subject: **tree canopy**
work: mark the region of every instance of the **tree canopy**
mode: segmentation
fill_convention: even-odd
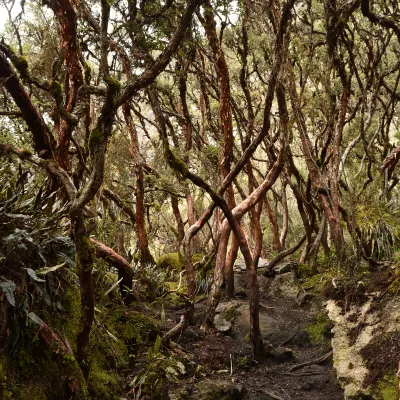
[[[0,42],[0,213],[1,228],[0,277],[0,320],[9,320],[12,307],[19,306],[18,319],[25,315],[39,327],[39,337],[62,363],[69,359],[65,382],[73,399],[101,398],[87,392],[87,383],[94,364],[91,345],[94,341],[97,311],[103,306],[107,275],[116,273],[120,309],[129,310],[132,304],[155,300],[169,292],[162,282],[183,276],[185,313],[180,323],[162,338],[164,345],[194,323],[196,295],[208,294],[208,301],[200,324],[206,333],[212,328],[216,309],[222,296],[235,297],[234,264],[242,256],[247,272],[250,309],[250,339],[254,356],[262,357],[265,351],[259,325],[259,261],[269,260],[263,274],[271,276],[277,263],[289,257],[317,273],[326,260],[354,277],[361,267],[371,271],[396,258],[400,223],[398,189],[400,70],[399,65],[400,7],[397,1],[343,0],[230,1],[226,0],[61,0],[29,1],[1,0],[1,9],[9,15]],[[37,310],[35,295],[56,307],[61,304],[56,282],[63,287],[63,296],[79,297],[73,328]],[[0,329],[0,344],[11,347],[10,322]],[[24,304],[22,293],[35,293]],[[73,286],[80,295],[68,293]]]

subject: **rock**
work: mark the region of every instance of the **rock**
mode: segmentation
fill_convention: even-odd
[[[261,258],[260,257],[258,265],[258,269],[262,269],[267,267],[269,263],[269,260],[268,260]]]
[[[266,354],[273,359],[278,362],[285,362],[293,358],[293,350],[288,348],[282,348],[279,347],[275,348],[266,348]]]
[[[218,304],[217,308],[216,309],[216,313],[224,313],[229,312],[234,309],[237,310],[238,310],[243,307],[245,308],[248,307],[247,304],[247,302],[243,302],[238,300],[231,300],[231,301]]]
[[[235,296],[242,299],[247,299],[248,297],[247,293],[244,289],[240,288],[237,289],[239,290],[235,290]]]
[[[244,386],[230,383],[213,380],[205,380],[201,381],[196,385],[202,400],[215,400],[219,399],[230,400],[243,400],[246,394],[246,390]]]
[[[258,278],[259,287],[260,299],[269,295],[269,289],[273,280],[262,275],[259,275]]]
[[[293,272],[289,272],[279,275],[277,275],[270,285],[269,290],[269,294],[274,297],[282,297],[282,296],[290,298],[296,298],[298,292],[300,288],[298,283]]]
[[[246,271],[246,267],[244,259],[237,259],[234,264],[234,266],[233,268],[235,272]]]
[[[215,316],[213,323],[213,325],[219,332],[224,333],[229,331],[232,327],[232,323],[222,318],[219,314]]]
[[[238,272],[242,271],[246,271],[246,267],[244,259],[240,258],[239,258],[235,261],[234,266],[234,271]],[[269,261],[265,259],[261,258],[260,257],[258,265],[258,269],[262,269],[267,267],[269,263]]]
[[[354,305],[345,313],[338,303],[331,299],[327,303],[328,316],[334,324],[332,331],[334,335],[332,340],[333,358],[338,380],[344,391],[345,400],[352,399],[369,398],[366,396],[373,396],[373,398],[384,398],[383,392],[387,388],[382,382],[366,385],[371,374],[376,374],[381,368],[384,373],[384,367],[390,362],[397,363],[398,352],[393,353],[393,360],[388,360],[391,356],[390,347],[391,343],[385,343],[388,337],[396,338],[395,343],[399,343],[400,331],[400,299],[392,298],[381,308],[376,308],[375,302],[371,300],[361,306]],[[398,382],[394,378],[392,382],[386,382],[389,386],[386,391],[396,393]],[[373,358],[374,370],[370,371],[367,367]],[[388,347],[389,351],[382,357],[381,352],[385,352]],[[382,358],[382,367],[376,363]],[[377,343],[379,348],[373,348]]]
[[[298,267],[298,262],[294,261],[285,261],[278,263],[273,269],[274,273],[279,275],[282,274],[289,272],[296,272]]]
[[[299,306],[302,306],[306,304],[311,301],[314,297],[315,296],[311,293],[302,293],[297,297],[296,302]]]

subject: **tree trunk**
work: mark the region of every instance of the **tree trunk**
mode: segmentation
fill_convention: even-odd
[[[155,263],[154,259],[149,249],[148,240],[145,222],[144,188],[143,158],[140,153],[137,131],[131,115],[129,106],[123,106],[123,110],[131,141],[131,151],[134,167],[134,171],[136,178],[136,188],[135,192],[136,202],[136,221],[135,228],[138,240],[139,254],[139,260],[142,271],[149,265],[154,265]]]
[[[88,237],[83,219],[83,212],[80,210],[71,216],[73,231],[73,235],[76,253],[76,266],[78,273],[80,283],[81,303],[81,315],[79,331],[77,338],[77,360],[85,379],[88,379],[90,369],[89,356],[89,348],[90,334],[94,319],[94,300],[93,269],[95,262],[95,250]]]
[[[176,252],[180,252],[181,247],[183,239],[185,234],[184,229],[184,225],[181,214],[179,208],[179,202],[177,197],[173,195],[171,195],[171,202],[173,213],[174,214],[177,225],[177,237]]]

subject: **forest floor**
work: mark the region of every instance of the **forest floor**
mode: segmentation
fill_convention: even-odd
[[[273,399],[294,400],[343,399],[343,392],[337,382],[329,353],[331,349],[329,337],[322,337],[318,329],[326,329],[320,326],[319,316],[323,315],[323,305],[317,297],[300,306],[297,295],[292,292],[283,292],[278,296],[271,294],[271,290],[266,290],[273,280],[261,277],[260,292],[261,301],[260,314],[260,325],[264,340],[272,344],[273,348],[262,362],[256,361],[252,356],[248,338],[249,323],[248,300],[244,299],[230,300],[225,298],[218,308],[224,317],[233,322],[232,329],[225,334],[215,331],[205,334],[199,330],[199,326],[191,327],[177,340],[179,350],[189,355],[192,363],[196,364],[201,373],[182,381],[169,388],[169,399],[240,399],[245,398],[250,400]],[[181,312],[166,309],[169,327],[179,320]],[[200,318],[206,302],[198,302],[196,306],[196,313]],[[237,284],[245,283],[245,273],[239,273],[236,277]],[[323,358],[327,358],[300,368],[299,364]],[[243,295],[243,291],[240,287],[237,291]]]

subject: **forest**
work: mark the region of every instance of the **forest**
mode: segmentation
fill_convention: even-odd
[[[0,0],[0,400],[175,400],[348,399],[395,400],[399,398],[400,360],[400,169],[400,3],[392,0],[33,0]]]

